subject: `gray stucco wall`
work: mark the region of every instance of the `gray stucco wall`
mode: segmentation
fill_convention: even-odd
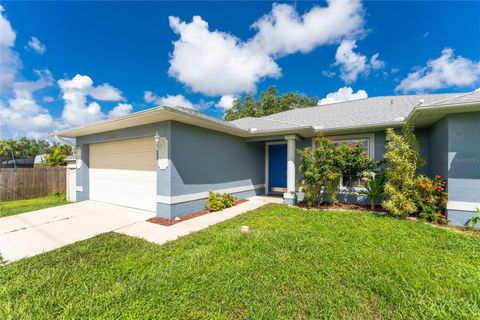
[[[480,203],[480,112],[471,113],[453,114],[445,117],[430,127],[430,153],[429,170],[430,176],[434,176],[438,174],[447,179],[449,207],[447,211],[447,216],[449,223],[459,225],[467,225],[475,211],[474,207],[468,204]],[[458,206],[458,202],[466,204],[469,209],[463,209],[463,205]]]
[[[430,177],[431,176],[439,175],[446,179],[448,175],[448,138],[449,140],[448,131],[448,118],[444,118],[432,125],[429,129],[429,133],[430,141],[429,146],[430,157],[428,162],[429,172]]]
[[[264,170],[265,148],[263,142],[246,142],[241,138],[222,133],[177,122],[172,122],[170,143],[172,167],[171,188],[171,195],[181,195],[202,192],[212,189],[221,189],[251,185],[264,184],[265,174]]]

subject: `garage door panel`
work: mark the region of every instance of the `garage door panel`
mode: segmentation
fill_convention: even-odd
[[[156,150],[153,137],[134,139],[95,144],[90,145],[90,168],[89,172],[90,178],[90,199],[110,203],[152,211],[156,211]]]

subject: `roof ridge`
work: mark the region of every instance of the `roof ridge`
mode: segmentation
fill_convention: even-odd
[[[478,89],[471,92],[463,93],[459,93],[458,95],[452,96],[447,98],[432,102],[426,105],[427,106],[434,105],[439,103],[444,102],[451,99],[467,96],[476,93]],[[456,93],[451,93],[454,94]]]

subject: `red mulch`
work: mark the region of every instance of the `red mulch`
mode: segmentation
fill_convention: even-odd
[[[180,218],[180,220],[169,219],[160,217],[154,217],[147,220],[145,221],[158,224],[165,226],[170,226],[178,223],[184,221],[200,216],[210,213],[211,212],[207,209],[206,209],[196,212],[185,215]],[[246,199],[239,199],[234,202],[233,206],[249,201]]]
[[[299,207],[311,209],[321,209],[326,210],[330,209],[341,210],[352,210],[367,211],[371,211],[370,205],[353,204],[345,203],[339,203],[331,204],[323,203],[319,205],[321,206],[315,207],[311,207],[305,202],[303,202],[298,204]],[[379,212],[385,212],[384,208],[378,205],[376,205],[374,211]]]

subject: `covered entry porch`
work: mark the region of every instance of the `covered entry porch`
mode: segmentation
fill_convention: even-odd
[[[306,140],[296,135],[286,135],[265,140],[265,194],[270,195],[283,196],[284,203],[289,204],[295,204],[297,200],[296,180],[298,175],[297,170],[298,161],[297,150],[305,147],[312,142]]]

